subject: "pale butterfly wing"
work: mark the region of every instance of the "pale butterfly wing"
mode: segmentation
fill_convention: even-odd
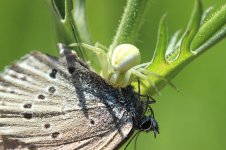
[[[34,52],[26,56],[3,72],[0,76],[0,124],[1,146],[7,149],[86,149],[113,149],[122,141],[127,137],[133,126],[132,117],[131,115],[122,104],[117,101],[120,99],[118,91],[107,84],[98,76],[83,66],[83,64],[79,63],[71,51],[65,51],[67,52],[58,59],[38,52]],[[73,71],[67,68],[72,66]]]

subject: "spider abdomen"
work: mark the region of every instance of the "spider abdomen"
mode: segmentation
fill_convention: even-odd
[[[131,68],[135,66],[140,64],[141,58],[140,52],[138,48],[133,45],[129,44],[121,44],[115,48],[113,52],[111,62],[112,60],[112,66],[115,71],[124,72],[128,71]]]

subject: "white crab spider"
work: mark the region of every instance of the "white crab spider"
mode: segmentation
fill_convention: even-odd
[[[118,45],[114,50],[110,49],[107,53],[104,49],[108,50],[105,48],[101,48],[98,46],[93,46],[86,44],[82,43],[80,44],[74,43],[69,46],[77,46],[79,45],[90,50],[91,50],[97,54],[99,61],[101,65],[101,76],[114,87],[118,88],[122,88],[127,86],[131,84],[133,81],[137,81],[139,79],[143,79],[150,83],[156,90],[154,83],[147,77],[150,75],[161,79],[167,82],[165,79],[154,73],[146,69],[150,64],[150,62],[148,63],[144,63],[140,64],[141,60],[141,55],[139,49],[133,45],[129,44],[122,44]]]

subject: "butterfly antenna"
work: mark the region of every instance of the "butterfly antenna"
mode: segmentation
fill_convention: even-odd
[[[154,119],[155,117],[154,116],[154,112],[152,108],[150,108],[152,107],[148,105],[149,109],[150,113],[151,111],[151,115]]]
[[[147,105],[153,104],[156,103],[156,100],[150,96],[147,95]],[[150,99],[151,99],[151,100],[150,101]]]
[[[141,132],[138,132],[136,138],[135,137],[135,142],[134,149],[136,150],[137,148],[137,141],[139,136]]]
[[[148,95],[144,95],[140,94],[140,97],[144,97],[147,98],[146,104],[148,105],[156,103],[156,100],[150,96]]]
[[[128,143],[127,143],[124,149],[125,150],[127,149],[129,145],[136,136],[139,135],[140,131],[139,131],[135,133],[135,136],[134,134]]]

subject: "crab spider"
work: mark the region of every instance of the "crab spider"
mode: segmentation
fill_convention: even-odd
[[[77,44],[79,43],[74,43],[69,46],[81,46],[92,51],[97,54],[99,61],[101,65],[101,70],[100,75],[110,84],[114,87],[121,88],[125,87],[129,85],[134,81],[136,81],[139,79],[143,79],[150,83],[156,90],[159,93],[155,85],[150,79],[148,76],[152,75],[151,76],[162,79],[168,83],[168,81],[160,76],[148,70],[147,69],[151,62],[145,63],[140,64],[141,60],[141,55],[139,49],[133,45],[129,44],[122,44],[118,45],[115,49],[106,50],[108,49],[103,47],[105,46],[97,46],[100,44],[97,44],[93,46],[83,43]]]

